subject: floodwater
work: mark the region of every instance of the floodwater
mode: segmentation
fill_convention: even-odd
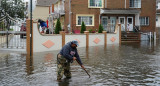
[[[59,51],[46,52],[40,53],[34,53],[33,57],[26,56],[26,54],[22,52],[21,53],[17,52],[11,52],[13,53],[5,52],[0,52],[0,86],[160,86],[160,47],[159,42],[155,43],[150,43],[146,41],[144,41],[140,43],[124,43],[120,46],[113,45],[109,45],[105,48],[104,46],[100,46],[90,47],[89,49],[83,48],[78,48],[80,56],[84,65],[91,76],[89,79],[88,75],[81,68],[76,62],[72,63],[71,66],[72,78],[70,79],[66,79],[64,75],[64,77],[61,82],[57,82],[56,79],[56,55]]]

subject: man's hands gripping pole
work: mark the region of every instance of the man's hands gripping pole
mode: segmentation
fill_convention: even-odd
[[[83,70],[85,70],[85,71],[88,75],[90,79],[90,75],[89,74],[84,67],[84,66],[79,63],[76,57],[73,57],[73,61],[75,61],[76,60],[79,65],[80,65]]]

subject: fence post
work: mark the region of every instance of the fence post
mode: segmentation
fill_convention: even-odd
[[[121,45],[121,24],[118,24],[119,28],[119,45]]]
[[[31,31],[32,33],[30,34],[30,20],[26,20],[26,31],[27,33],[26,32],[27,40],[26,40],[26,51],[27,51],[27,55],[30,55],[31,56],[33,55],[33,23],[32,23],[32,29],[31,29],[32,31]],[[33,22],[33,19],[32,22]],[[32,35],[32,36],[31,35]],[[32,38],[31,38],[32,37]],[[32,40],[32,41],[31,40]],[[31,46],[30,46],[31,45]]]
[[[60,33],[62,36],[62,48],[65,44],[65,31],[60,31]]]
[[[107,31],[103,31],[104,37],[104,45],[106,48],[107,42]]]
[[[86,48],[90,47],[89,46],[89,31],[84,31],[84,34],[86,34]]]

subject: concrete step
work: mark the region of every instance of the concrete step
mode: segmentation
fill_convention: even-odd
[[[121,41],[140,41],[140,39],[121,39]]]
[[[121,37],[121,39],[139,39],[139,37]]]
[[[120,41],[123,42],[141,42],[139,41]]]

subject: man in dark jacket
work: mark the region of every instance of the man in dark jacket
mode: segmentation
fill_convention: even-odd
[[[65,45],[63,47],[60,51],[58,55],[57,56],[57,81],[61,81],[62,76],[63,78],[63,73],[67,78],[71,78],[70,66],[70,62],[71,63],[76,60],[77,60],[79,64],[80,64],[83,69],[84,67],[81,61],[81,60],[77,51],[77,48],[75,47],[79,46],[78,41],[74,41],[76,40],[69,42]]]
[[[45,28],[47,28],[47,26],[46,22],[42,21],[44,20],[39,19],[38,22],[39,22],[42,29],[42,32],[40,33],[44,33]]]

